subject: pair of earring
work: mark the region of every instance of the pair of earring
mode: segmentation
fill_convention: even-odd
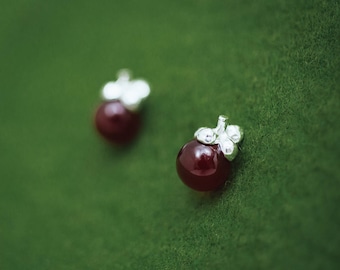
[[[238,144],[243,140],[243,131],[238,125],[228,125],[228,117],[220,114],[216,128],[200,127],[194,134],[194,139],[183,146],[178,153],[176,161],[177,172],[184,184],[193,189],[199,191],[213,191],[223,186],[227,180],[231,170],[231,162],[236,156],[238,152]],[[133,140],[137,135],[141,125],[141,118],[139,111],[142,103],[150,95],[150,86],[144,79],[132,80],[129,70],[121,70],[116,81],[105,84],[101,92],[101,96],[104,101],[99,107],[95,115],[95,124],[98,131],[108,142],[115,144],[126,144]]]

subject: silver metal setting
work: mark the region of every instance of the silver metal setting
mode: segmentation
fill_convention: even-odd
[[[221,148],[222,151],[227,159],[231,161],[235,158],[238,152],[238,143],[242,141],[244,134],[242,128],[236,125],[228,125],[227,120],[228,122],[228,116],[220,115],[217,123],[217,127],[212,129],[213,128],[202,127],[197,130],[194,135],[197,140],[203,144],[212,145],[218,144]]]
[[[101,96],[105,101],[117,100],[121,101],[124,106],[128,109],[132,111],[136,111],[139,109],[142,102],[144,100],[149,96],[150,92],[150,86],[146,81],[141,79],[131,80],[131,73],[128,69],[124,69],[119,71],[117,75],[118,79],[115,81],[111,81],[105,84],[101,91]]]

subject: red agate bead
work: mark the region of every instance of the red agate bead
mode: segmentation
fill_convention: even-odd
[[[95,125],[99,133],[108,141],[115,144],[125,144],[131,141],[137,135],[140,128],[140,122],[141,122],[139,113],[128,110],[120,101],[116,100],[102,103],[97,110],[95,117]]]
[[[227,160],[218,144],[212,145],[206,145],[199,142],[195,139],[184,145],[179,152],[177,157],[176,164],[178,175],[184,183],[191,188],[198,191],[212,191],[217,189],[224,185],[230,173],[231,168],[230,161]]]

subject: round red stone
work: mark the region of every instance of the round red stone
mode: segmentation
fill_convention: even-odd
[[[230,162],[225,157],[219,146],[220,145],[205,145],[195,140],[193,140],[183,146],[179,152],[177,158],[176,163],[178,175],[184,183],[191,188],[198,191],[210,191],[215,190],[224,185],[230,172]]]
[[[112,143],[119,144],[124,144],[130,142],[137,134],[139,130],[140,126],[140,116],[138,113],[130,111],[124,107],[120,101],[113,101],[105,102],[99,106],[95,115],[95,124],[97,129],[102,136],[107,140]]]

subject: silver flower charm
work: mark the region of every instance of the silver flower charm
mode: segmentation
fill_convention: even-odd
[[[102,89],[101,95],[103,99],[107,101],[112,100],[117,100],[121,101],[124,106],[128,109],[132,111],[137,111],[139,108],[142,101],[147,98],[150,93],[150,87],[148,83],[144,80],[139,79],[137,80],[130,80],[131,76],[130,72],[126,69],[118,71],[118,80],[106,83]]]
[[[237,144],[243,139],[243,129],[236,125],[228,125],[227,123],[228,117],[220,115],[218,119],[217,127],[213,129],[205,127],[200,128],[196,131],[194,135],[196,139],[200,142],[204,144],[211,145],[219,144],[223,153],[228,160],[231,161],[235,158],[238,152],[238,148]]]

